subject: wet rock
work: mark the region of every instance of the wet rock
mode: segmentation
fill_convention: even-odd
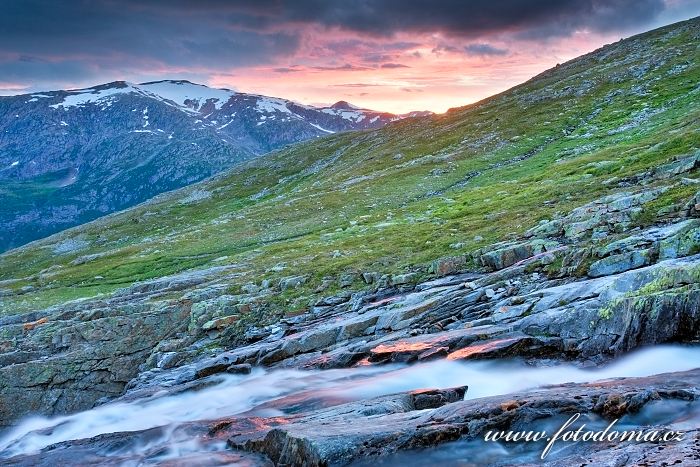
[[[195,368],[195,378],[198,379],[206,377],[215,374],[225,372],[233,366],[236,366],[237,359],[235,357],[228,355],[222,355],[217,358],[206,360],[198,364]]]
[[[642,378],[627,378],[595,383],[557,385],[508,395],[462,401],[458,389],[403,394],[344,404],[282,419],[257,419],[254,425],[246,423],[246,419],[236,419],[223,426],[222,431],[228,433],[228,445],[233,448],[264,454],[276,464],[317,466],[328,465],[343,465],[364,459],[381,462],[381,458],[403,450],[413,454],[413,459],[421,459],[420,453],[411,450],[438,446],[456,440],[481,440],[488,430],[541,430],[559,426],[573,414],[580,413],[595,418],[597,414],[608,417],[634,414],[654,401],[699,400],[700,369],[687,372]],[[616,445],[607,443],[587,444],[587,455],[600,456]],[[645,453],[658,452],[656,443],[646,445],[638,444]],[[564,452],[559,460],[564,465],[573,460]],[[457,393],[449,396],[445,391]],[[601,424],[608,424],[601,418]]]
[[[245,364],[237,364],[231,365],[226,368],[226,372],[228,373],[237,374],[247,374],[251,373],[253,367],[249,364],[243,363]]]
[[[415,410],[421,410],[438,408],[447,404],[463,400],[468,388],[467,386],[444,390],[427,389],[425,390],[414,391],[412,394],[413,399],[412,403]]]
[[[12,404],[0,404],[0,425],[8,424],[27,413],[50,414],[63,414],[92,407],[102,397],[120,395],[125,386],[139,371],[139,366],[145,361],[157,343],[186,329],[191,306],[188,301],[144,305],[134,304],[109,307],[98,301],[52,309],[45,310],[46,323],[35,327],[27,333],[19,343],[17,349],[24,352],[36,352],[31,359],[0,367],[0,401],[13,400]],[[94,317],[88,320],[77,319],[85,312]],[[60,349],[58,353],[51,342],[56,342]],[[10,331],[5,325],[1,332],[6,333]]]

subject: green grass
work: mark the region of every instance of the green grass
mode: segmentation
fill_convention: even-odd
[[[305,286],[270,299],[269,308],[280,313],[296,313],[318,294],[313,292],[327,276],[336,278],[345,271],[391,273],[423,270],[436,258],[473,251],[489,243],[514,238],[539,222],[622,188],[605,181],[634,176],[696,149],[700,119],[698,21],[694,21],[684,32],[664,40],[666,29],[608,47],[611,54],[602,61],[590,56],[565,64],[505,93],[433,118],[401,121],[380,130],[341,134],[293,146],[244,164],[210,180],[0,256],[0,280],[19,279],[0,286],[17,293],[0,298],[0,313],[14,313],[112,291],[135,282],[196,268],[235,263],[242,274],[231,286],[300,274],[310,276]],[[694,187],[681,186],[669,191],[639,215],[638,225],[652,225],[659,209],[692,196]],[[53,244],[74,236],[89,242],[88,248],[69,254],[53,254]],[[192,204],[180,203],[194,189],[210,191],[212,197]],[[643,62],[662,63],[637,79],[627,71]],[[106,252],[110,254],[83,264],[70,264],[78,256]],[[643,109],[663,109],[634,125],[628,125]],[[668,74],[675,65],[688,64],[679,74]],[[449,247],[456,242],[466,244],[459,252]],[[39,272],[57,265],[48,278]],[[322,295],[338,291],[333,286]],[[19,293],[27,285],[34,289]]]

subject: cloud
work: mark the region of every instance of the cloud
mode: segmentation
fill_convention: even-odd
[[[407,68],[411,68],[408,66],[403,64],[397,63],[383,63],[380,68],[387,69]]]
[[[508,52],[508,50],[495,47],[489,44],[485,43],[473,43],[464,47],[464,49],[467,53],[471,55],[482,56],[497,56],[506,55]]]
[[[414,65],[415,59],[431,60],[426,51],[491,56],[501,55],[507,51],[488,45],[498,37],[498,44],[522,41],[539,41],[570,36],[579,31],[602,33],[636,30],[680,8],[697,13],[698,9],[679,0],[469,0],[272,0],[148,0],[102,0],[63,2],[52,0],[4,0],[0,17],[0,75],[4,81],[38,88],[50,85],[85,84],[118,79],[143,80],[167,77],[205,80],[237,70],[265,67],[275,73],[300,75],[290,63],[299,63],[301,71],[337,71],[384,70]]]
[[[297,66],[291,66],[289,67],[281,67],[273,68],[272,72],[273,71],[277,73],[292,73],[299,72],[303,71],[303,69]]]
[[[451,45],[442,43],[437,45],[430,51],[434,54],[439,55],[446,52],[451,53],[459,53],[460,51],[458,47]]]
[[[358,0],[351,2],[343,0],[299,0],[291,1],[261,0],[245,0],[236,2],[229,8],[237,14],[235,24],[245,27],[264,28],[273,28],[285,23],[302,24],[315,24],[378,36],[391,36],[399,32],[428,33],[440,32],[447,35],[465,38],[476,38],[488,33],[509,31],[534,33],[543,26],[554,24],[558,27],[545,27],[547,34],[557,36],[568,36],[578,29],[588,29],[601,32],[636,26],[647,23],[665,9],[665,0],[539,0],[535,2],[528,0],[472,0],[468,2],[461,0]],[[223,6],[227,2],[209,1],[210,6]]]
[[[335,84],[331,86],[336,87],[341,87],[356,88],[377,87],[385,86],[384,84],[372,83],[347,83],[343,84]]]
[[[315,66],[311,68],[319,71],[357,71],[368,70],[372,68],[360,66],[353,65],[348,63],[337,66]]]

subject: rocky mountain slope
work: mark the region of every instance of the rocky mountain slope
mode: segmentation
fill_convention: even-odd
[[[255,384],[260,366],[276,376],[294,372],[282,389],[300,379],[390,371],[396,365],[520,358],[537,367],[571,362],[582,367],[598,367],[640,347],[672,342],[693,343],[700,337],[700,40],[700,19],[693,19],[615,43],[550,70],[502,94],[440,116],[397,122],[375,131],[335,135],[289,147],[245,163],[207,181],[162,196],[127,211],[64,232],[0,256],[0,420],[7,426],[29,413],[53,415],[85,410],[122,410],[125,404],[164,404],[221,386],[229,391]],[[129,436],[96,430],[79,438],[60,435],[63,418],[0,439],[0,453],[20,466],[81,458],[173,463],[167,450],[197,438],[187,453],[256,464],[331,465],[368,461],[407,465],[402,453],[438,453],[452,442],[472,442],[488,428],[533,429],[577,412],[607,420],[624,415],[631,425],[659,426],[697,419],[698,382],[696,358],[686,358],[684,368],[653,367],[651,359],[641,379],[573,385],[461,402],[465,388],[444,385],[426,393],[410,392],[436,383],[403,377],[404,389],[378,382],[371,397],[359,390],[353,399],[302,391],[278,402],[253,403],[230,412],[191,413],[179,421],[134,428]],[[612,462],[622,456],[641,462],[664,457],[681,463],[700,455],[696,430],[683,443],[600,445],[551,457],[551,465]],[[503,379],[490,372],[491,381],[468,382],[467,396]],[[490,462],[503,465],[509,459],[498,454]],[[678,414],[675,420],[658,417],[660,412]],[[652,376],[665,371],[682,371],[671,376]]]
[[[0,252],[144,201],[159,193],[187,185],[219,172],[239,162],[288,144],[343,131],[376,128],[405,117],[426,115],[422,111],[404,115],[396,115],[357,108],[343,101],[328,107],[312,107],[281,99],[210,88],[185,81],[161,81],[139,84],[116,82],[81,90],[38,93],[0,98],[0,222],[4,227],[0,235]]]

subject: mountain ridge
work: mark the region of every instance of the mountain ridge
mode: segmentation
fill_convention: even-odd
[[[419,112],[406,115],[397,115],[363,109],[308,106],[283,99],[213,88],[183,80],[162,80],[136,84],[118,81],[81,89],[24,94],[0,97],[0,122],[5,130],[0,135],[0,198],[4,201],[0,210],[0,222],[7,227],[0,235],[0,251],[125,208],[164,192],[201,180],[237,163],[285,145],[338,132],[376,128],[400,119],[423,115]]]

